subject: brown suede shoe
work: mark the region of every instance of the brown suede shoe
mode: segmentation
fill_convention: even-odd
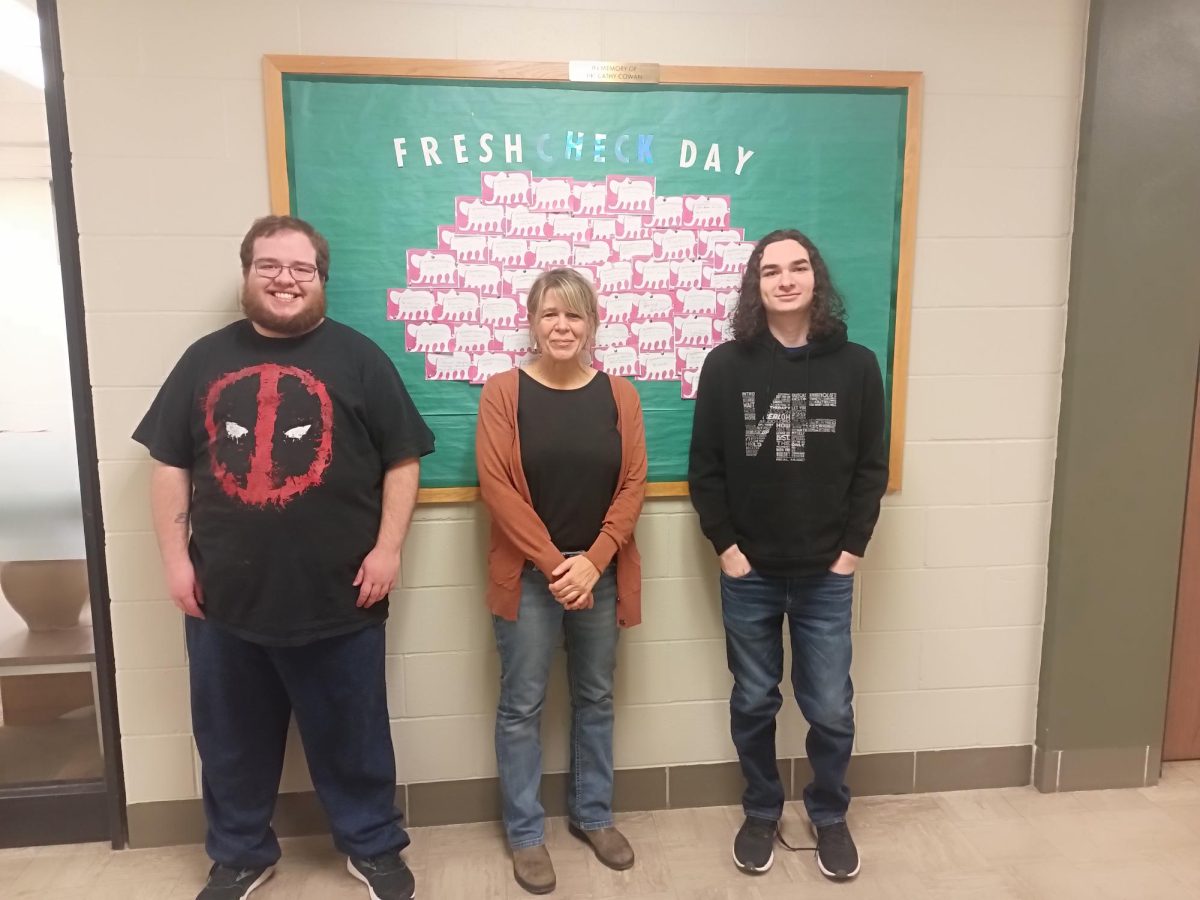
[[[518,884],[527,891],[534,894],[545,894],[554,891],[556,884],[556,877],[549,854],[544,844],[512,850],[514,877]]]
[[[634,852],[626,838],[614,827],[585,831],[572,824],[568,825],[570,833],[591,846],[598,860],[605,865],[615,870],[625,870],[631,868],[635,862]]]

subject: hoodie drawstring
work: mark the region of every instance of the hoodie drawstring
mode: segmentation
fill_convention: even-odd
[[[777,361],[780,350],[780,346],[777,341],[771,340],[769,344],[769,353],[768,374],[766,394],[766,402],[768,407],[773,403],[775,395],[773,390]],[[809,406],[809,397],[811,381],[812,342],[803,347],[805,362],[805,371],[803,387],[804,407],[804,421],[808,420]]]

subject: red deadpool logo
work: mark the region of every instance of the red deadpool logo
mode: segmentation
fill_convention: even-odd
[[[308,372],[291,366],[263,364],[228,373],[210,384],[204,403],[205,422],[209,439],[211,467],[217,482],[226,494],[248,505],[263,507],[273,504],[282,507],[299,494],[321,484],[332,455],[332,405],[325,385]]]

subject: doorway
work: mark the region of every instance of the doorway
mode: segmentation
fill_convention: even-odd
[[[57,16],[52,0],[43,0],[39,17],[32,2],[8,5],[4,22],[5,48],[0,63],[0,151],[20,147],[21,153],[0,153],[0,268],[8,287],[0,307],[0,847],[103,841],[124,845],[123,803],[102,528],[99,513],[95,438],[87,360]],[[31,54],[45,65],[16,65],[26,57]]]

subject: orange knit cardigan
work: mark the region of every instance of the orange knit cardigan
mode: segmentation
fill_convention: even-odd
[[[522,464],[517,415],[519,371],[515,369],[490,378],[482,390],[476,436],[476,456],[482,499],[492,515],[488,555],[487,603],[494,614],[515,621],[520,603],[520,576],[527,559],[547,577],[566,559],[552,543],[547,529],[534,510]],[[617,488],[598,537],[584,554],[602,573],[616,556],[617,616],[619,626],[631,627],[641,622],[641,561],[634,539],[634,528],[643,504],[647,473],[647,457],[640,397],[631,383],[623,378],[609,375],[617,410],[617,425],[621,440],[621,459]]]

